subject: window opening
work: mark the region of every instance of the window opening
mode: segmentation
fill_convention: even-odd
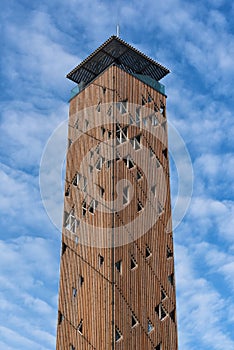
[[[161,164],[160,163],[158,159],[156,157],[156,167],[159,168]]]
[[[112,106],[110,106],[107,112],[107,115],[111,117],[112,113]]]
[[[72,287],[72,294],[74,298],[77,296],[77,289],[74,287]]]
[[[143,95],[142,96],[142,106],[146,104],[147,102],[147,101]]]
[[[140,109],[142,108],[138,107],[136,109],[136,126],[138,126],[139,128],[140,124]]]
[[[86,130],[89,124],[89,122],[86,118],[85,121],[85,128]]]
[[[75,236],[75,244],[77,245],[78,244],[79,240],[78,236]]]
[[[66,252],[67,246],[63,241],[62,244],[62,255]]]
[[[167,315],[167,314],[163,307],[161,303],[159,305],[155,307],[155,311],[157,314],[160,320],[163,320]]]
[[[70,194],[70,188],[67,188],[66,192],[65,190],[65,196],[69,196]]]
[[[91,165],[89,165],[89,173],[92,173],[93,171],[93,166]]]
[[[167,149],[166,147],[162,152],[163,155],[166,159],[168,155]]]
[[[85,216],[87,211],[87,206],[86,201],[83,201],[82,206],[82,216]]]
[[[108,131],[108,139],[110,139],[112,134],[112,132],[110,131]]]
[[[99,102],[96,108],[97,112],[100,112],[101,108],[100,109],[101,105],[100,107],[100,102]]]
[[[153,99],[152,98],[150,94],[148,92],[148,102],[152,102]]]
[[[135,124],[135,121],[131,114],[129,114],[129,124],[131,125]]]
[[[162,350],[162,345],[161,347],[162,343],[159,343],[155,348],[155,350]]]
[[[68,139],[68,147],[69,149],[72,144],[72,140],[70,139]]]
[[[155,197],[156,195],[156,185],[153,185],[151,188],[151,190]]]
[[[138,199],[137,204],[137,212],[139,212],[143,209],[143,205]]]
[[[154,152],[152,148],[150,147],[149,146],[150,156],[151,158],[154,157]]]
[[[101,157],[100,156],[96,164],[96,168],[97,170],[101,170],[102,167],[105,160],[105,158]]]
[[[71,343],[70,346],[70,350],[75,350],[75,348]]]
[[[147,126],[148,122],[148,118],[146,117],[147,118],[143,118],[142,121],[143,125],[146,126]]]
[[[80,275],[79,276],[79,285],[81,288],[84,282],[84,277]]]
[[[131,270],[135,269],[137,266],[138,266],[136,261],[134,257],[132,255],[131,260]]]
[[[76,232],[76,229],[78,225],[78,222],[75,217],[74,210],[75,209],[72,209],[68,216],[67,215],[67,213],[65,213],[65,227],[66,229],[74,233]],[[66,217],[67,216],[67,219]]]
[[[105,135],[106,129],[103,127],[101,127],[101,132],[103,137]]]
[[[146,258],[150,257],[152,254],[150,249],[149,246],[146,246],[146,249],[145,254]]]
[[[123,205],[128,203],[129,201],[129,186],[127,186],[123,188]]]
[[[123,100],[123,101],[117,103],[117,108],[121,114],[123,114],[127,113],[127,100]]]
[[[150,333],[154,328],[152,323],[148,318],[147,332]]]
[[[64,316],[59,310],[58,313],[58,325],[60,325],[63,321],[64,320]]]
[[[161,289],[161,300],[167,299],[166,298],[167,296],[163,289]]]
[[[167,258],[169,258],[173,257],[173,254],[170,248],[167,246]]]
[[[136,175],[137,180],[140,180],[143,176],[140,170],[137,170],[137,177]]]
[[[150,117],[151,119],[152,126],[156,126],[159,125],[159,122],[156,116],[154,114]]]
[[[134,163],[130,157],[129,155],[125,158],[123,158],[123,160],[126,165],[128,169],[130,169],[134,167]]]
[[[141,143],[140,145],[141,139],[141,135],[138,135],[133,138],[131,140],[132,147],[136,150],[139,150],[141,147]]]
[[[115,341],[118,342],[122,337],[122,335],[119,329],[116,327],[115,332]]]
[[[160,215],[163,211],[163,207],[159,201],[158,202],[158,214]]]
[[[99,254],[98,256],[99,266],[100,267],[103,265],[104,261],[104,257],[103,256]]]
[[[93,200],[92,200],[89,206],[89,211],[91,214],[95,214],[94,213],[97,207],[97,201]]]
[[[173,273],[168,276],[168,280],[173,287],[174,283],[174,274]]]
[[[174,309],[170,312],[170,316],[173,322],[175,322],[175,309]]]
[[[128,127],[125,127],[121,128],[121,127],[117,122],[116,127],[116,137],[118,142],[116,143],[121,144],[127,141],[127,131]]]
[[[122,271],[122,260],[119,260],[119,261],[115,263],[115,266],[117,270],[121,273]]]
[[[82,318],[77,328],[78,332],[81,334],[83,334],[83,321]]]
[[[134,317],[136,316],[132,314],[131,321],[131,327],[134,328],[138,323],[138,321],[136,317]]]

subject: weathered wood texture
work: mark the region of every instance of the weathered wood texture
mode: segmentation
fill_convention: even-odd
[[[173,245],[170,196],[169,169],[167,150],[166,97],[149,86],[115,66],[111,66],[70,101],[69,128],[68,132],[69,146],[67,156],[64,208],[65,215],[62,236],[62,243],[57,341],[57,350],[75,349],[118,350],[146,350],[150,349],[163,350],[177,350],[177,335]],[[114,206],[113,202],[122,203],[117,194],[118,184],[123,178],[132,184],[129,202],[117,210],[113,210]],[[140,134],[140,149],[135,151],[135,161],[131,168],[127,167],[121,149],[123,147],[132,152],[133,138]],[[117,121],[121,127],[128,126],[126,141],[119,145],[116,144]],[[119,107],[112,104],[125,100],[126,113],[119,113]],[[101,205],[96,196],[98,188],[106,205]],[[105,158],[99,169],[95,167],[100,156]],[[97,228],[106,229],[108,237],[99,233]],[[90,203],[96,198],[96,208],[90,210]],[[157,199],[154,203],[150,200],[149,193]],[[143,216],[140,226],[135,218]],[[67,221],[72,210],[70,229]],[[116,160],[108,163],[110,156]],[[143,209],[138,208],[139,200]],[[147,168],[151,177],[145,173]],[[131,125],[131,116],[135,120]],[[76,181],[77,173],[81,176]],[[87,224],[94,228],[89,230]],[[107,142],[108,146],[100,147]],[[137,120],[136,112],[141,120]],[[114,243],[115,247],[107,246]],[[120,234],[116,234],[117,227]],[[71,227],[76,219],[75,226]],[[148,227],[150,221],[154,222]]]

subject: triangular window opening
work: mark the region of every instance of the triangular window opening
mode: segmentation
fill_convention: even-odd
[[[117,327],[115,330],[115,341],[118,342],[122,337],[122,335],[119,329]]]
[[[136,175],[137,180],[140,180],[143,176],[140,170],[137,170],[137,177]]]
[[[170,312],[170,316],[173,322],[175,322],[175,309],[174,309]]]
[[[160,320],[163,320],[167,315],[167,314],[163,307],[161,303],[159,305],[155,307],[155,311],[157,314]]]
[[[147,101],[143,95],[142,96],[142,106],[146,104],[147,102]]]
[[[141,135],[137,135],[137,136],[131,139],[131,143],[134,150],[139,150],[141,147]]]
[[[154,327],[151,321],[148,319],[147,331],[149,334],[152,330],[153,332]]]
[[[161,165],[160,161],[156,158],[156,166],[158,169]]]
[[[103,157],[99,157],[99,158],[96,164],[96,168],[97,170],[101,170],[102,167],[105,160],[105,158]]]
[[[137,212],[140,212],[143,208],[143,204],[138,200],[137,205]]]
[[[115,265],[116,268],[121,274],[122,270],[122,260],[120,260],[116,262]]]
[[[155,350],[162,350],[162,343],[159,343],[155,348]]]
[[[104,261],[104,257],[103,256],[99,254],[98,256],[99,266],[100,267],[103,265]]]
[[[129,123],[130,125],[134,125],[135,123],[135,121],[131,114],[129,116]]]
[[[107,130],[103,127],[101,127],[101,132],[102,136],[104,136],[106,131]]]
[[[146,247],[146,251],[145,254],[146,258],[149,258],[152,254],[150,249],[147,245]]]
[[[159,122],[156,116],[154,114],[151,116],[151,120],[152,126],[156,126],[159,125]]]
[[[81,334],[83,334],[83,321],[82,318],[77,328],[78,332]]]
[[[94,213],[97,207],[97,203],[98,205],[97,201],[93,200],[92,200],[89,206],[89,211],[91,214],[95,214]]]
[[[70,346],[69,350],[75,350],[75,345],[74,347],[71,343]]]
[[[135,261],[134,257],[131,257],[131,270],[135,269],[138,265],[137,264],[136,259]]]
[[[160,202],[158,200],[158,212],[159,216],[163,211],[163,208]]]
[[[161,289],[161,300],[167,299],[166,298],[167,296],[163,289]]]
[[[127,113],[127,100],[123,100],[123,101],[117,103],[117,108],[121,114],[123,114]]]
[[[153,100],[151,96],[149,92],[148,94],[148,103],[153,101]]]
[[[134,315],[132,313],[131,322],[131,327],[134,328],[138,323],[138,321]]]
[[[66,217],[65,222],[65,228],[71,232],[74,233],[76,232],[76,228],[77,228],[79,222],[76,220],[74,212],[74,210],[73,208],[67,217],[67,213],[65,216]]]
[[[126,165],[128,169],[130,169],[134,167],[134,163],[129,155],[125,158],[123,158],[123,160]]]

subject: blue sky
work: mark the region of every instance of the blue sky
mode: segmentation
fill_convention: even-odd
[[[59,272],[60,234],[48,218],[40,197],[39,172],[41,157],[47,140],[56,127],[67,118],[69,93],[74,85],[64,77],[69,71],[116,31],[115,26],[119,21],[122,38],[169,68],[172,73],[161,81],[167,86],[167,117],[183,138],[192,160],[194,175],[194,189],[190,206],[184,219],[174,233],[176,268],[178,322],[180,350],[234,350],[234,297],[234,201],[233,185],[234,165],[233,146],[234,124],[233,118],[234,98],[233,82],[234,78],[234,28],[233,24],[234,6],[231,0],[186,1],[182,0],[107,1],[87,0],[48,1],[2,0],[1,5],[1,52],[0,177],[0,217],[1,221],[0,256],[0,348],[6,350],[54,350],[57,316],[57,299]],[[172,164],[172,195],[176,197],[176,172]]]

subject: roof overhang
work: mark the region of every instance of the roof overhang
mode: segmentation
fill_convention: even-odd
[[[84,82],[87,84],[101,74],[105,69],[114,64],[118,66],[127,72],[133,74],[140,74],[147,75],[158,81],[168,74],[170,71],[155,61],[128,44],[118,37],[112,36],[104,43],[69,73],[67,74],[67,78],[78,84]]]

